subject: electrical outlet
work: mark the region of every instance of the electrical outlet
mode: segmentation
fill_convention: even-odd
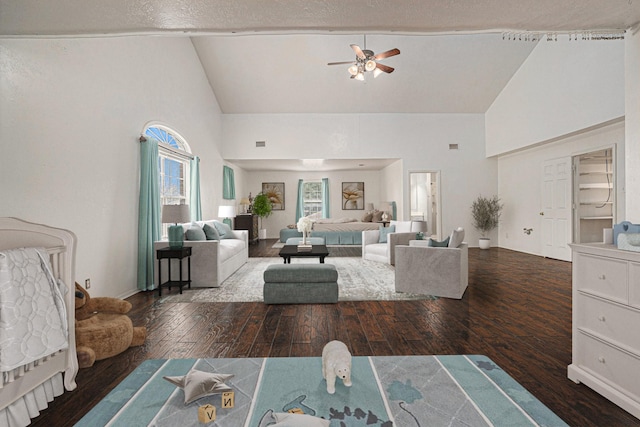
[[[85,289],[90,289],[91,285],[91,282],[89,278],[88,277],[85,281]]]

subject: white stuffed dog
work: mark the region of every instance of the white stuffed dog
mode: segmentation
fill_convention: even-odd
[[[322,361],[323,377],[327,383],[327,391],[330,395],[335,393],[335,385],[336,377],[341,378],[345,386],[349,387],[352,385],[351,378],[351,355],[346,345],[340,341],[335,340],[326,344],[322,353]]]

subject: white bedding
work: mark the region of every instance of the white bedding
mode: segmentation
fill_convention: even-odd
[[[0,251],[0,371],[7,372],[19,367],[39,360],[60,350],[68,348],[67,315],[64,300],[60,286],[64,287],[63,283],[56,281],[52,273],[47,252],[42,248],[22,248]]]

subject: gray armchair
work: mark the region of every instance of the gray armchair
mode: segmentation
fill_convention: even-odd
[[[391,221],[390,225],[394,226],[396,231],[387,235],[387,241],[383,243],[379,242],[380,234],[380,230],[367,230],[362,232],[362,258],[374,261],[388,263],[395,266],[395,247],[398,245],[408,245],[409,241],[416,238],[416,232],[412,230],[412,226],[411,221]]]
[[[411,240],[408,246],[404,245],[396,246],[395,267],[395,287],[397,292],[402,292],[451,298],[461,299],[468,285],[468,245],[464,241],[456,247],[428,247],[428,240]]]

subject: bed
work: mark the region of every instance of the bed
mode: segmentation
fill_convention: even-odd
[[[362,231],[369,230],[378,230],[383,223],[381,222],[362,222],[355,219],[343,218],[337,219],[322,219],[314,220],[313,230],[310,236],[317,237],[324,237],[326,245],[361,245],[362,241]],[[288,228],[280,230],[280,242],[285,243],[289,237],[301,237],[302,233],[297,231],[297,228]]]
[[[76,388],[75,378],[78,370],[78,365],[75,348],[75,303],[74,298],[76,237],[71,231],[28,222],[15,218],[0,218],[0,326],[0,369],[2,373],[2,382],[0,386],[0,425],[12,427],[28,425],[58,395]],[[17,321],[19,317],[9,304],[16,304],[11,298],[10,294],[33,288],[24,285],[26,279],[16,280],[14,270],[22,267],[16,262],[17,254],[25,254],[24,260],[38,255],[38,264],[29,264],[30,275],[38,277],[47,291],[25,294],[38,300],[37,305],[50,303],[56,306],[46,309],[45,326],[41,326],[33,319],[28,323],[32,325],[28,334],[21,333],[23,341],[32,339],[25,336],[40,334],[42,343],[35,345],[30,341],[16,344],[29,348],[26,356],[13,356],[9,351],[13,348],[6,343],[17,340],[11,336],[11,329],[18,329],[22,324]],[[7,287],[19,282],[21,286],[18,291],[7,291]],[[15,321],[12,328],[4,327],[12,322],[11,314]],[[54,344],[56,349],[51,353]]]

